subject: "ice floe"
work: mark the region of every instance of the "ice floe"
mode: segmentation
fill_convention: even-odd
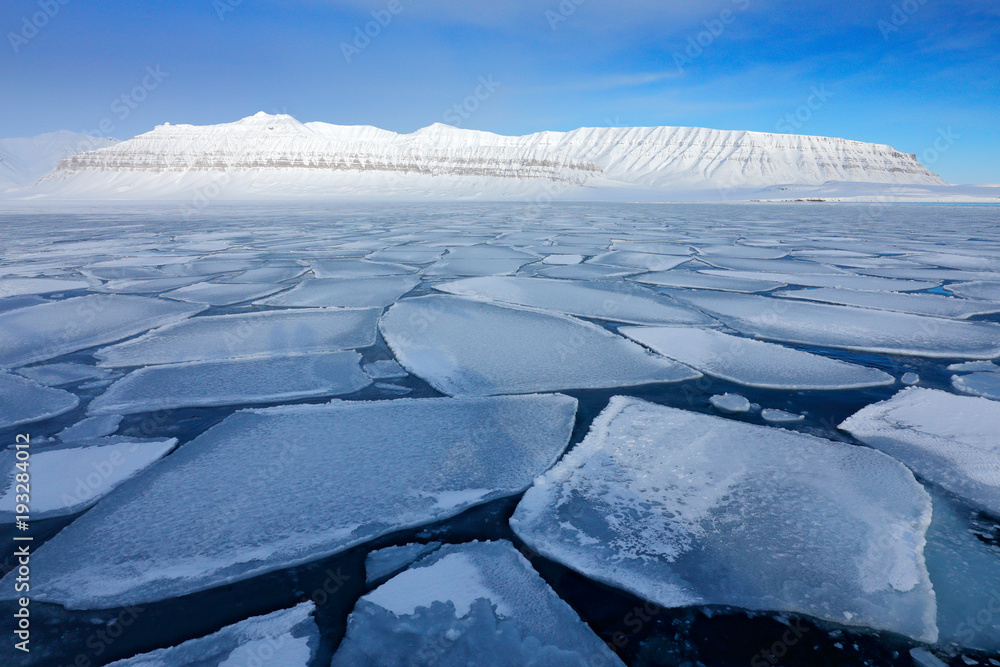
[[[0,279],[0,298],[15,296],[52,293],[90,288],[91,282],[84,280],[74,280],[47,278],[10,278],[8,279]]]
[[[995,400],[1000,400],[1000,372],[976,372],[966,375],[956,375],[951,377],[951,383],[954,388],[962,393],[985,397]]]
[[[770,409],[766,408],[761,411],[761,418],[766,422],[779,424],[790,423],[796,423],[804,420],[804,415],[792,413],[777,409]]]
[[[194,361],[212,361],[248,357],[271,357],[332,351],[370,346],[375,342],[377,321],[381,311],[377,309],[296,309],[201,317],[154,330],[138,338],[95,352],[101,366],[119,367]]]
[[[369,276],[388,276],[414,273],[418,270],[408,266],[392,263],[374,262],[362,259],[344,258],[340,259],[315,260],[310,263],[313,274],[318,278],[357,278]]]
[[[843,305],[957,319],[966,319],[975,315],[990,314],[1000,312],[1000,302],[979,301],[931,294],[909,294],[890,292],[881,292],[826,288],[794,290],[775,292],[774,296]]]
[[[589,260],[587,263],[637,269],[647,271],[667,271],[690,260],[689,256],[676,256],[628,251],[614,251],[596,256]]]
[[[395,360],[379,360],[363,365],[363,371],[373,379],[380,379],[401,378],[409,375]]]
[[[838,288],[858,290],[903,292],[929,289],[938,286],[941,282],[919,281],[894,279],[847,274],[817,274],[730,270],[714,269],[703,269],[703,273],[722,277],[770,281],[808,287]]]
[[[365,559],[366,584],[371,584],[401,571],[424,556],[436,550],[441,546],[441,542],[432,542],[427,544],[413,543],[400,546],[393,546],[370,552]]]
[[[666,271],[642,274],[628,279],[641,283],[659,286],[692,289],[703,289],[745,293],[764,292],[787,286],[782,282],[732,277],[724,275],[712,275],[691,271]]]
[[[176,597],[331,555],[384,534],[448,518],[476,504],[520,493],[561,455],[567,444],[575,422],[576,400],[562,394],[464,399],[438,398],[286,406],[237,412],[167,457],[140,479],[128,482],[33,553],[32,568],[40,583],[32,586],[33,600],[57,602],[72,608],[104,608]],[[14,591],[6,580],[2,591]]]
[[[943,289],[947,290],[960,297],[995,301],[1000,300],[1000,281],[971,281],[973,282],[960,283],[945,285]]]
[[[510,521],[514,531],[533,549],[584,574],[665,607],[718,604],[754,609],[801,613],[843,624],[889,630],[927,641],[936,640],[935,603],[922,552],[931,513],[931,499],[906,467],[881,452],[797,433],[654,405],[632,398],[616,397],[595,421],[585,439],[527,491]]]
[[[911,372],[907,372],[902,375],[900,382],[905,385],[910,386],[918,384],[920,381],[920,377],[918,374]]]
[[[623,665],[612,651],[549,586],[508,541],[446,545],[361,598],[348,620],[347,633],[332,662],[332,667],[353,667],[357,665],[551,665],[589,667]]]
[[[99,379],[107,378],[113,374],[111,370],[94,366],[71,363],[58,363],[45,365],[20,368],[17,373],[40,384],[47,386],[57,386],[74,383],[82,380]]]
[[[75,424],[64,429],[55,435],[63,442],[85,440],[112,435],[118,428],[124,415],[111,413],[86,418]]]
[[[922,388],[907,388],[888,400],[866,406],[838,426],[863,442],[900,460],[922,477],[1000,517],[1000,420],[1000,411],[996,402],[980,397],[959,396],[942,391]]]
[[[419,278],[408,276],[388,276],[348,279],[320,279],[303,281],[287,292],[257,302],[255,304],[282,307],[383,307],[393,303],[420,283]]]
[[[725,393],[727,394],[714,395],[709,398],[709,401],[714,408],[720,412],[726,414],[737,414],[749,412],[751,409],[751,404],[749,400],[739,394]]]
[[[262,298],[286,288],[281,285],[249,283],[223,283],[201,282],[160,294],[161,296],[177,300],[216,306],[226,306]]]
[[[70,392],[43,386],[23,377],[0,372],[0,429],[45,420],[73,410],[79,403],[78,397]]]
[[[774,389],[805,390],[845,389],[894,384],[893,377],[881,371],[766,342],[726,334],[715,330],[686,327],[622,327],[619,332],[659,353],[692,367],[705,374],[748,386]]]
[[[446,394],[460,396],[526,393],[574,388],[600,388],[680,381],[699,377],[698,373],[684,366],[649,353],[636,344],[595,325],[569,317],[546,312],[502,306],[453,296],[433,295],[398,301],[381,319],[380,328],[386,341],[403,367]]]

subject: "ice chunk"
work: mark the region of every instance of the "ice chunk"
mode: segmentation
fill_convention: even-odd
[[[580,667],[623,664],[600,638],[584,624],[574,610],[557,596],[519,552],[507,541],[446,545],[360,599],[349,619],[347,633],[332,663],[332,667],[353,667],[357,665],[436,665],[456,667],[468,665],[576,665]]]
[[[362,259],[345,258],[341,259],[315,260],[311,262],[312,271],[317,278],[357,278],[369,276],[381,276],[402,275],[417,272],[415,268],[398,264],[373,262]]]
[[[98,367],[72,363],[59,363],[18,369],[17,373],[40,384],[47,386],[58,386],[77,382],[82,380],[107,378],[113,374],[111,370]]]
[[[976,372],[971,374],[962,376],[952,376],[951,381],[952,386],[957,390],[963,393],[979,396],[995,400],[1000,400],[1000,372]]]
[[[85,440],[107,436],[113,434],[118,428],[123,418],[122,414],[103,414],[99,416],[89,417],[59,432],[57,436],[63,442]]]
[[[690,256],[673,256],[658,254],[637,252],[627,251],[614,251],[599,255],[590,259],[588,263],[638,269],[648,271],[666,271],[690,260]]]
[[[526,264],[540,259],[536,257],[531,260],[507,258],[462,259],[446,256],[426,269],[423,275],[430,276],[480,276],[512,274]]]
[[[41,519],[74,514],[92,505],[126,481],[155,463],[170,452],[177,444],[177,439],[159,440],[139,440],[119,438],[107,438],[34,449],[31,454],[29,468],[31,479],[31,518]],[[0,486],[4,494],[0,499],[0,523],[10,524],[15,522],[16,476],[19,471],[14,449],[0,450]]]
[[[961,322],[909,314],[756,296],[703,291],[699,292],[671,292],[674,297],[710,312],[738,331],[761,338],[792,343],[902,355],[945,358],[990,359],[1000,356],[1000,325],[980,322]]]
[[[990,372],[1000,372],[1000,366],[990,361],[975,361],[952,364],[946,367],[948,371],[959,372],[973,372],[977,371]]]
[[[604,283],[517,277],[481,277],[434,285],[435,289],[455,295],[526,306],[596,319],[641,324],[665,324],[711,325],[717,322],[702,313],[649,290],[624,283]]]
[[[703,273],[722,277],[771,281],[808,287],[822,287],[874,291],[892,291],[896,292],[915,291],[933,288],[939,285],[938,282],[903,280],[846,274],[819,274],[772,272],[764,271],[758,272],[748,271],[712,269],[704,269]]]
[[[254,617],[223,628],[208,636],[190,640],[178,645],[110,663],[109,667],[258,667],[262,665],[276,667],[308,667],[312,665],[320,644],[319,629],[313,617],[315,606],[313,602],[304,602],[290,609],[280,610],[267,615]]]
[[[915,667],[948,667],[947,664],[925,649],[920,647],[911,648],[909,653]]]
[[[637,345],[598,326],[569,317],[531,310],[501,306],[452,296],[434,295],[398,301],[379,322],[382,333],[400,363],[410,372],[422,378],[443,393],[451,395],[482,395],[527,393],[572,388],[598,388],[681,381],[701,376],[686,367],[650,354]]]
[[[384,307],[394,302],[419,284],[419,278],[408,276],[389,276],[387,277],[369,277],[353,279],[320,279],[303,281],[290,291],[256,302],[259,305],[286,307],[314,307],[318,306],[339,307]]]
[[[698,251],[699,255],[721,258],[735,258],[773,260],[784,258],[788,255],[788,251],[783,249],[760,247],[741,245],[698,245]]]
[[[161,296],[177,300],[206,304],[214,306],[226,306],[261,298],[275,293],[286,287],[281,285],[246,283],[222,283],[202,282],[163,293]]]
[[[11,278],[9,279],[0,279],[0,298],[15,296],[38,294],[44,294],[90,288],[91,282],[83,280],[72,280],[48,278]]]
[[[891,399],[868,406],[845,420],[839,427],[863,442],[888,454],[903,462],[919,475],[995,515],[1000,515],[1000,425],[1000,410],[995,402],[984,398],[959,396],[938,390],[909,388],[898,393]]]
[[[853,306],[956,319],[966,319],[975,315],[990,314],[1000,312],[1000,302],[977,301],[930,294],[907,294],[891,292],[880,292],[827,288],[819,288],[776,292],[773,296]]]
[[[267,284],[278,283],[297,278],[303,275],[309,269],[299,266],[268,266],[259,268],[252,269],[233,276],[219,278],[217,282],[224,283],[262,283]]]
[[[371,384],[371,379],[359,368],[360,354],[352,351],[313,355],[173,364],[143,368],[126,375],[90,404],[87,414],[126,414],[184,407],[214,406],[280,402],[312,397],[331,396],[353,393]]]
[[[80,403],[76,395],[62,390],[42,386],[25,378],[0,372],[0,429],[40,421],[71,411]]]
[[[792,423],[799,422],[804,420],[804,415],[792,413],[777,409],[763,409],[761,413],[762,419],[767,422],[780,424],[785,423]]]
[[[580,264],[571,266],[555,266],[537,271],[537,275],[558,279],[577,280],[596,280],[628,276],[639,273],[639,269],[623,269],[615,267],[587,264]],[[538,264],[531,267],[526,267],[526,270],[533,268]]]
[[[406,377],[408,374],[395,360],[379,360],[364,365],[363,370],[373,379],[385,379]]]
[[[580,263],[584,260],[584,255],[572,254],[553,254],[551,255],[547,255],[542,261],[542,263],[551,265],[564,266],[575,265]]]
[[[367,585],[397,573],[424,556],[436,550],[441,546],[441,542],[432,542],[427,544],[413,543],[401,546],[393,546],[370,552],[367,556],[365,561],[366,583]]]
[[[619,332],[659,353],[692,367],[706,374],[743,385],[773,389],[808,390],[844,389],[894,384],[895,378],[881,371],[773,344],[723,333],[718,331],[685,327],[622,327]]]
[[[629,279],[644,284],[691,289],[704,289],[745,293],[762,292],[784,287],[787,283],[754,279],[729,277],[725,275],[710,275],[693,271],[667,271],[642,274]]]
[[[665,407],[626,397],[616,397],[595,421],[585,439],[527,491],[510,521],[514,530],[532,549],[583,574],[666,607],[718,604],[754,609],[800,613],[845,624],[889,630],[925,641],[936,639],[935,602],[922,551],[931,513],[931,499],[903,465],[877,451],[788,431]]]
[[[118,367],[193,361],[211,361],[249,357],[271,357],[332,351],[371,346],[375,342],[377,321],[381,311],[377,309],[296,309],[201,317],[152,331],[141,337],[98,351],[95,355],[103,367]]]
[[[412,399],[285,406],[237,412],[184,446],[136,481],[123,486],[36,551],[31,561],[40,585],[32,587],[33,599],[59,603],[74,608],[104,608],[176,597],[328,556],[388,533],[445,519],[477,504],[520,493],[563,453],[575,422],[576,400],[561,394],[467,399]],[[6,581],[0,591],[14,591]],[[281,474],[289,483],[275,483]]]
[[[443,254],[446,249],[438,247],[401,246],[378,251],[365,258],[374,261],[388,262],[393,263],[397,262],[421,264],[431,263],[439,259]]]
[[[970,282],[952,284],[943,286],[945,289],[960,297],[972,299],[992,300],[993,301],[1000,300],[1000,281],[974,281]]]
[[[4,312],[41,304],[46,303],[47,300],[35,295],[27,295],[23,296],[17,296],[4,298],[0,298],[0,312]]]
[[[380,382],[376,382],[374,385],[375,388],[381,389],[399,394],[407,394],[412,392],[413,389],[392,383]]]
[[[911,386],[920,383],[920,376],[917,374],[912,372],[904,373],[900,380],[903,385]]]
[[[709,401],[713,407],[720,412],[727,414],[736,414],[750,412],[751,406],[750,401],[744,397],[737,394],[728,393],[724,394],[710,396]]]
[[[0,367],[16,367],[122,339],[155,327],[182,320],[204,310],[205,306],[152,298],[114,295],[87,295],[0,313]]]
[[[179,277],[144,279],[127,279],[110,281],[99,287],[94,288],[95,291],[112,292],[120,294],[156,294],[193,284],[202,281],[202,276],[191,276],[187,277]]]

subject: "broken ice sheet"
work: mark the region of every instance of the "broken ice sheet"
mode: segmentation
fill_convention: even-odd
[[[138,338],[95,352],[101,366],[119,367],[194,361],[211,361],[250,357],[272,357],[332,351],[370,346],[375,343],[377,321],[381,311],[377,309],[294,309],[202,317],[154,330]]]
[[[980,397],[960,396],[933,389],[907,388],[888,400],[866,406],[838,426],[866,444],[889,454],[913,469],[915,473],[994,515],[1000,516],[1000,425],[1000,411],[995,401]]]
[[[363,371],[373,379],[386,379],[407,377],[408,373],[395,360],[379,360],[363,365]]]
[[[88,417],[64,429],[56,434],[57,438],[64,442],[85,440],[107,436],[113,434],[118,428],[124,416],[120,414],[103,414],[99,416]]]
[[[30,458],[31,491],[31,515],[34,520],[74,514],[94,504],[124,482],[155,463],[175,447],[178,440],[140,440],[120,438],[98,438],[35,449]],[[0,499],[0,523],[9,524],[15,521],[16,475],[19,471],[14,449],[0,450],[0,488],[4,492]]]
[[[111,663],[108,667],[259,667],[265,665],[276,667],[308,667],[312,665],[320,645],[320,631],[313,617],[316,605],[312,602],[303,602],[295,607],[248,619],[223,628],[208,636],[190,640],[176,646],[154,651]]]
[[[963,322],[902,313],[767,297],[703,291],[670,291],[671,296],[707,311],[741,333],[776,341],[889,354],[938,358],[991,359],[1000,356],[1000,325],[982,322]]]
[[[105,608],[172,598],[332,555],[382,535],[445,519],[475,505],[522,492],[536,476],[551,466],[567,446],[575,420],[576,400],[559,394],[466,399],[408,399],[287,406],[238,412],[192,440],[138,479],[124,485],[33,553],[32,565],[40,583],[32,588],[33,598],[76,608]],[[276,476],[286,476],[295,483],[275,484]],[[0,591],[14,591],[6,580]]]
[[[995,301],[1000,300],[1000,282],[980,281],[972,281],[974,282],[958,283],[944,286],[944,289],[960,297],[972,299],[992,300]]]
[[[42,386],[23,377],[0,372],[0,429],[45,420],[73,410],[80,402],[75,394],[61,390]]]
[[[594,257],[587,262],[591,264],[606,265],[619,267],[639,269],[647,271],[666,271],[690,260],[689,256],[674,256],[658,254],[627,251],[612,251]]]
[[[720,412],[726,414],[737,414],[749,412],[751,408],[751,404],[749,400],[739,394],[725,393],[727,394],[714,395],[709,398],[709,401],[714,408]]]
[[[48,278],[11,278],[9,279],[0,279],[0,298],[15,296],[43,294],[83,289],[87,288],[92,284],[85,280],[72,280]]]
[[[963,393],[979,396],[995,400],[1000,400],[1000,372],[976,372],[967,375],[957,376],[952,376],[951,381],[952,386],[957,390]]]
[[[254,305],[263,305],[279,307],[384,307],[394,302],[419,284],[419,278],[410,276],[389,276],[348,279],[319,279],[303,281],[289,291],[269,298],[256,301]]]
[[[317,278],[357,278],[369,276],[380,276],[399,275],[415,273],[417,269],[399,264],[374,262],[362,259],[348,258],[340,259],[315,260],[311,262],[312,271]]]
[[[460,296],[526,306],[594,319],[641,324],[668,324],[713,325],[716,321],[696,310],[650,290],[625,283],[608,283],[497,276],[467,279],[435,285],[436,290]]]
[[[780,282],[792,285],[815,287],[838,288],[871,291],[893,291],[897,292],[914,291],[935,288],[940,282],[913,281],[844,274],[817,274],[731,270],[713,269],[703,269],[701,273],[722,277]]]
[[[542,665],[610,666],[623,664],[604,642],[581,620],[574,610],[558,596],[508,541],[446,545],[361,598],[348,620],[347,633],[332,662],[332,667],[353,667],[357,665]]]
[[[152,366],[136,370],[116,382],[90,404],[87,414],[128,414],[185,407],[198,407],[282,402],[305,398],[349,394],[368,386],[372,380],[359,368],[360,354],[352,351],[323,354],[256,359],[242,359],[211,362],[197,362]]]
[[[792,290],[775,292],[773,296],[892,311],[946,318],[965,319],[975,315],[991,314],[1000,312],[1000,302],[979,301],[931,294],[910,294],[890,292],[880,292],[827,288]]]
[[[146,297],[111,295],[87,295],[0,313],[0,367],[17,367],[122,339],[153,328],[185,319],[204,310],[204,306]]]
[[[585,439],[527,491],[511,519],[511,527],[532,549],[581,573],[665,607],[719,604],[758,610],[794,612],[849,625],[889,630],[925,641],[936,640],[935,603],[922,552],[925,531],[931,519],[931,499],[906,467],[877,451],[787,431],[664,407],[628,397],[616,397],[595,421]]]
[[[98,367],[72,363],[58,363],[45,365],[28,367],[18,369],[17,373],[40,384],[47,386],[58,386],[77,382],[82,380],[107,378],[113,374],[111,370]]]
[[[370,584],[400,571],[429,553],[433,552],[441,546],[441,542],[432,542],[427,544],[413,543],[400,546],[392,546],[370,552],[365,559],[366,584]]]
[[[525,393],[574,388],[598,388],[681,381],[701,376],[689,368],[649,353],[636,344],[595,325],[569,317],[540,311],[502,306],[453,296],[434,295],[402,300],[393,305],[380,322],[380,330],[402,366],[443,393],[466,396]]]
[[[275,293],[287,287],[283,285],[244,283],[223,283],[201,282],[163,293],[159,295],[166,298],[195,303],[201,303],[216,306],[226,306],[261,298]]]
[[[775,389],[798,390],[816,390],[845,389],[894,384],[895,378],[881,371],[766,342],[726,334],[719,331],[686,327],[622,327],[619,332],[659,353],[692,367],[706,374],[747,386]]]
[[[731,277],[724,275],[710,275],[693,271],[665,271],[648,273],[628,278],[635,282],[659,286],[693,289],[703,289],[747,293],[764,292],[783,287],[787,284],[782,282]]]

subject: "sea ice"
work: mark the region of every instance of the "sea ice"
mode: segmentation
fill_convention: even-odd
[[[959,372],[973,372],[977,371],[992,372],[1000,372],[1000,366],[991,361],[972,361],[952,364],[946,367],[948,371]]]
[[[764,292],[786,286],[784,282],[729,277],[725,275],[710,275],[693,271],[667,271],[642,274],[629,279],[640,283],[660,286],[693,289],[703,289],[745,293]]]
[[[0,367],[16,367],[123,339],[149,329],[185,319],[204,310],[205,306],[145,297],[95,294],[67,299],[0,313]]]
[[[248,270],[234,276],[223,277],[218,279],[218,283],[247,283],[272,284],[294,279],[304,275],[308,269],[301,266],[267,266]]]
[[[261,298],[273,294],[287,287],[282,285],[246,283],[223,283],[201,282],[164,293],[160,296],[172,299],[215,306],[226,306]]]
[[[363,365],[363,371],[373,379],[386,379],[407,377],[408,373],[395,360],[379,360]]]
[[[116,382],[90,404],[88,414],[126,414],[178,408],[284,402],[304,398],[349,394],[368,386],[372,380],[359,368],[360,354],[352,351],[325,354],[173,364],[147,367],[132,372]]]
[[[702,291],[698,292],[671,292],[672,296],[714,314],[731,327],[742,333],[777,341],[899,355],[944,358],[991,359],[1000,356],[1000,325],[980,322],[964,322],[893,312],[757,296]]]
[[[778,423],[778,424],[799,422],[804,420],[804,415],[792,413],[777,409],[762,409],[761,416],[764,421],[771,423]]]
[[[537,275],[550,278],[572,280],[598,280],[628,276],[639,273],[639,269],[623,269],[615,267],[590,264],[580,264],[569,266],[554,266],[536,271]],[[535,267],[541,264],[526,267],[526,271]]]
[[[596,256],[589,260],[588,263],[638,269],[648,271],[667,271],[690,260],[690,256],[676,256],[628,251],[614,251]]]
[[[433,295],[398,301],[381,319],[380,328],[386,341],[403,367],[446,394],[464,396],[526,393],[574,388],[600,388],[680,381],[700,377],[698,373],[676,363],[648,353],[639,346],[596,325],[569,317],[545,312],[502,306],[453,296]]]
[[[445,519],[483,502],[521,493],[535,477],[552,465],[566,448],[575,422],[576,400],[561,394],[463,399],[431,398],[284,406],[237,412],[169,456],[140,479],[124,485],[33,553],[33,600],[55,602],[73,608],[105,608],[172,598],[328,556],[386,534]],[[7,579],[0,590],[14,592]]]
[[[623,664],[600,638],[580,619],[576,612],[557,595],[508,541],[446,545],[361,598],[348,620],[347,633],[332,662],[332,667],[352,667],[359,665],[439,665],[445,667],[476,665],[518,666],[523,665],[551,665],[589,667]]]
[[[52,293],[90,288],[91,282],[83,280],[72,280],[48,278],[10,278],[8,279],[0,279],[0,298],[15,296]]]
[[[880,292],[827,288],[793,290],[776,292],[774,296],[836,304],[956,319],[966,319],[975,315],[990,314],[1000,312],[1000,302],[977,301],[931,294],[908,294],[892,292]]]
[[[392,575],[396,574],[424,556],[436,550],[441,546],[441,542],[432,542],[427,544],[415,543],[399,546],[393,546],[370,552],[367,556],[365,562],[366,584],[368,585]]]
[[[931,513],[931,499],[906,467],[877,451],[783,430],[655,405],[629,397],[616,397],[594,422],[587,437],[527,491],[510,521],[514,530],[532,549],[589,577],[626,590],[661,606],[730,605],[749,609],[801,613],[843,624],[889,630],[925,641],[936,640],[935,602],[922,551]]]
[[[156,278],[146,279],[126,279],[110,281],[99,287],[92,288],[96,291],[111,292],[122,294],[156,294],[186,286],[199,282],[204,278],[200,276]]]
[[[715,320],[694,309],[644,288],[622,283],[585,282],[534,278],[496,276],[467,279],[435,285],[435,289],[448,293],[472,298],[519,305],[595,319],[641,324],[672,324],[705,325],[717,324]]]
[[[63,442],[86,440],[112,435],[118,428],[124,416],[120,414],[103,414],[99,416],[88,417],[75,424],[64,429],[55,435]]]
[[[951,377],[951,383],[954,388],[962,393],[974,395],[996,400],[1000,400],[1000,372],[975,372],[970,374],[960,376],[956,375]]]
[[[978,397],[959,396],[938,390],[915,388],[907,388],[888,400],[866,406],[838,426],[863,442],[894,457],[913,469],[915,473],[995,515],[1000,516],[1000,438],[1000,410],[994,401]]]
[[[118,367],[196,361],[212,361],[246,357],[271,357],[325,352],[370,346],[375,342],[377,321],[381,311],[376,309],[295,309],[201,317],[158,329],[138,338],[98,351],[95,355],[103,367]]]
[[[453,258],[449,254],[423,271],[425,276],[444,276],[449,277],[472,276],[507,275],[512,274],[529,262],[537,261],[541,258],[525,259],[500,258],[466,259]]]
[[[74,514],[92,505],[126,481],[155,463],[174,449],[178,440],[140,440],[120,438],[102,438],[92,440],[34,449],[31,454],[29,468],[31,479],[31,519],[41,519]],[[0,523],[11,524],[15,522],[16,476],[19,471],[14,449],[0,450],[0,485],[4,494],[0,499]]]
[[[45,387],[23,377],[0,372],[0,429],[40,421],[63,414],[72,410],[79,404],[79,398],[74,394],[58,389]]]
[[[685,327],[621,327],[619,332],[659,353],[692,367],[705,374],[747,386],[775,389],[808,390],[847,389],[894,384],[895,378],[881,371],[766,342],[730,335],[714,330]]]
[[[713,407],[720,412],[727,414],[736,414],[750,412],[751,406],[750,401],[744,397],[737,394],[728,393],[724,394],[710,396],[709,401]]]
[[[110,370],[93,366],[71,363],[58,363],[54,364],[21,368],[17,373],[40,384],[47,386],[59,386],[85,380],[110,377],[114,372]]]
[[[376,261],[395,263],[400,262],[404,263],[425,264],[436,262],[443,254],[446,248],[436,247],[402,246],[387,248],[368,255],[366,259]]]
[[[911,372],[907,372],[900,378],[900,382],[907,386],[917,385],[920,381],[920,377],[918,374]]]
[[[566,266],[579,264],[583,261],[584,257],[583,255],[575,254],[552,254],[544,257],[541,263],[552,265]]]
[[[190,640],[173,647],[160,649],[131,658],[110,663],[109,667],[262,667],[308,667],[312,665],[320,644],[320,633],[313,616],[316,605],[312,602],[303,602],[295,607],[248,619],[221,629],[211,635]]]
[[[944,289],[949,291],[962,298],[989,300],[995,301],[1000,300],[1000,282],[982,281],[975,281],[971,282],[944,285]]]
[[[417,269],[399,264],[375,262],[356,258],[342,258],[339,259],[315,260],[311,262],[312,271],[317,278],[359,278],[363,277],[401,275],[415,273]]]
[[[282,307],[349,307],[353,308],[372,307],[383,307],[393,303],[420,283],[419,278],[408,276],[389,276],[346,279],[319,279],[303,281],[289,291],[257,302],[256,305],[262,305]]]

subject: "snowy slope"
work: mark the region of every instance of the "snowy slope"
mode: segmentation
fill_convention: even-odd
[[[63,130],[27,138],[0,139],[0,193],[12,188],[31,185],[50,172],[65,158],[75,153],[108,147],[118,142],[114,138],[95,138],[85,134],[75,133]]]
[[[945,182],[911,156],[886,146],[831,138],[673,127],[635,128],[583,128],[569,132],[547,132],[511,137],[435,124],[407,135],[367,126],[340,126],[317,122],[301,123],[290,116],[259,113],[236,122],[211,126],[165,125],[114,146],[69,156],[38,186],[21,192],[23,196],[49,195],[61,198],[217,198],[378,196],[481,197],[562,197],[614,192],[626,198],[671,192],[766,188],[774,185],[817,186],[833,182],[912,187],[945,186]]]

